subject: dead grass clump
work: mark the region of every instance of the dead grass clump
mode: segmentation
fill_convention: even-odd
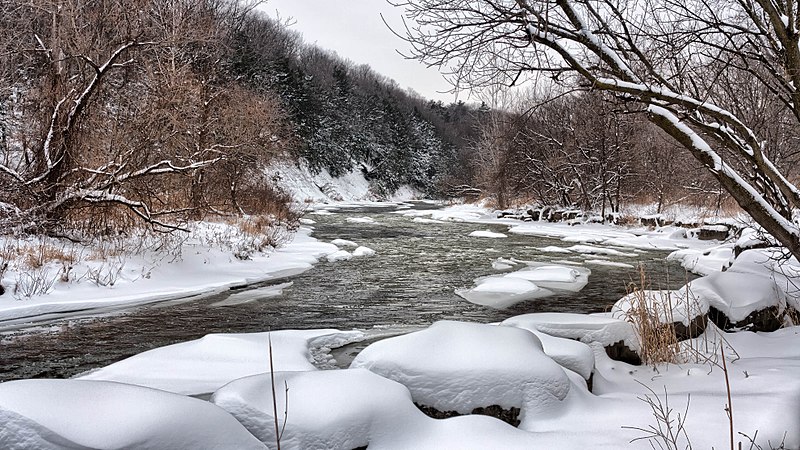
[[[30,246],[26,246],[20,249],[20,254],[23,265],[30,269],[38,269],[52,262],[58,262],[64,264],[71,264],[75,262],[77,258],[74,248],[68,250],[65,244],[57,246],[41,240],[37,245]]]
[[[630,307],[625,315],[625,319],[632,323],[640,341],[640,347],[639,354],[644,364],[653,366],[663,363],[678,363],[681,350],[675,329],[672,324],[674,321],[672,299],[668,292],[660,291],[657,296],[650,295],[649,282],[644,268],[640,266],[639,271],[639,284],[630,283],[628,287],[628,295],[630,302]]]

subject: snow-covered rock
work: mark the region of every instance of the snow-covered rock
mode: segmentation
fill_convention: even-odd
[[[413,405],[408,388],[363,369],[306,372],[278,372],[274,374],[278,420],[281,427],[286,420],[286,427],[281,439],[281,445],[292,449],[350,449],[371,445],[388,433],[402,433],[397,427],[404,427],[408,433],[409,425],[423,421],[425,416]],[[231,413],[255,436],[263,442],[270,445],[275,443],[272,387],[270,373],[237,379],[215,392],[211,401]]]
[[[633,322],[638,324],[640,319],[643,314],[650,318],[658,316],[660,323],[672,325],[678,340],[693,338],[699,335],[705,330],[709,308],[709,302],[702,296],[696,294],[690,289],[685,287],[677,290],[644,290],[630,293],[615,303],[610,312],[612,317]]]
[[[220,449],[267,449],[255,438],[232,416],[217,406],[202,400],[143,387],[110,382],[75,380],[23,380],[0,383],[0,447],[5,450],[98,449],[172,449],[179,450]]]
[[[496,405],[506,409],[516,407],[522,410],[521,421],[532,420],[542,414],[556,414],[570,388],[570,381],[561,367],[543,352],[541,342],[533,333],[508,327],[461,322],[441,321],[424,330],[376,342],[364,349],[352,362],[351,368],[365,368],[407,386],[415,402],[444,411],[471,412],[474,408]]]
[[[326,259],[330,262],[344,261],[352,259],[354,255],[346,250],[338,250],[334,252],[327,255]]]
[[[166,346],[147,351],[81,376],[80,379],[116,381],[150,387],[183,394],[194,394],[211,393],[232,380],[269,371],[269,341],[271,337],[274,371],[316,370],[312,360],[312,350],[316,348],[333,348],[362,339],[364,334],[356,331],[344,332],[332,329],[323,330],[281,330],[272,332],[231,334],[210,334],[200,339]]]
[[[756,325],[758,330],[765,331],[772,331],[780,327],[783,321],[780,316],[786,308],[787,296],[781,287],[771,278],[762,274],[744,273],[728,271],[711,274],[691,282],[691,291],[717,311],[725,316],[726,321],[711,313],[711,317],[718,326],[725,328],[734,327],[751,327]],[[767,317],[760,318],[748,317],[763,310]],[[753,321],[767,322],[755,325]]]
[[[371,248],[364,246],[359,246],[351,253],[355,257],[367,257],[372,256],[376,254],[376,251]]]
[[[358,247],[358,244],[352,241],[343,239],[335,239],[330,242],[338,247],[354,247],[352,248]]]
[[[533,313],[508,318],[501,324],[531,330],[535,330],[552,336],[570,339],[576,339],[583,343],[590,344],[596,342],[606,347],[621,341],[636,352],[639,348],[638,339],[630,323],[604,314],[542,313]]]

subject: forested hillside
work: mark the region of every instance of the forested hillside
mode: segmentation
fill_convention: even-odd
[[[404,184],[429,197],[486,197],[501,208],[520,203],[537,203],[616,212],[627,201],[654,202],[658,210],[673,201],[722,205],[725,196],[685,155],[677,156],[669,139],[612,97],[592,93],[548,94],[502,102],[443,103],[427,100],[370,69],[304,42],[301,35],[259,11],[255,6],[221,0],[191,1],[137,0],[133,2],[33,0],[25,3],[3,2],[0,17],[0,219],[4,229],[57,234],[73,231],[121,229],[143,221],[162,231],[181,228],[186,221],[213,215],[270,214],[286,219],[293,216],[279,182],[267,176],[265,170],[277,160],[304,165],[336,176],[358,170],[370,183],[370,193],[377,197],[388,196]]]

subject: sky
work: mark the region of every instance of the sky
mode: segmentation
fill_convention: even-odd
[[[406,59],[396,52],[408,49],[408,45],[387,27],[380,15],[396,30],[402,30],[402,9],[394,7],[385,0],[269,0],[260,8],[273,17],[278,16],[283,19],[292,18],[292,29],[301,33],[305,41],[333,51],[339,55],[359,64],[369,64],[375,71],[395,80],[402,88],[410,88],[427,98],[439,100],[447,103],[457,100],[453,93],[441,93],[449,90],[450,86],[436,68],[427,68],[420,62]],[[458,98],[466,100],[463,92]]]

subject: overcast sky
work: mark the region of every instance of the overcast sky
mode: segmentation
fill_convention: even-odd
[[[391,6],[384,0],[269,0],[261,9],[273,16],[279,14],[282,19],[292,18],[294,23],[292,29],[301,33],[305,41],[336,52],[341,56],[360,64],[368,64],[376,71],[397,81],[401,87],[413,89],[425,97],[441,100],[447,103],[455,100],[455,95],[439,93],[449,90],[450,86],[442,77],[435,68],[427,68],[419,62],[405,59],[395,51],[407,49],[406,44],[389,30],[382,20],[381,15],[397,30],[402,29],[402,10]],[[467,100],[463,93],[459,98]]]

